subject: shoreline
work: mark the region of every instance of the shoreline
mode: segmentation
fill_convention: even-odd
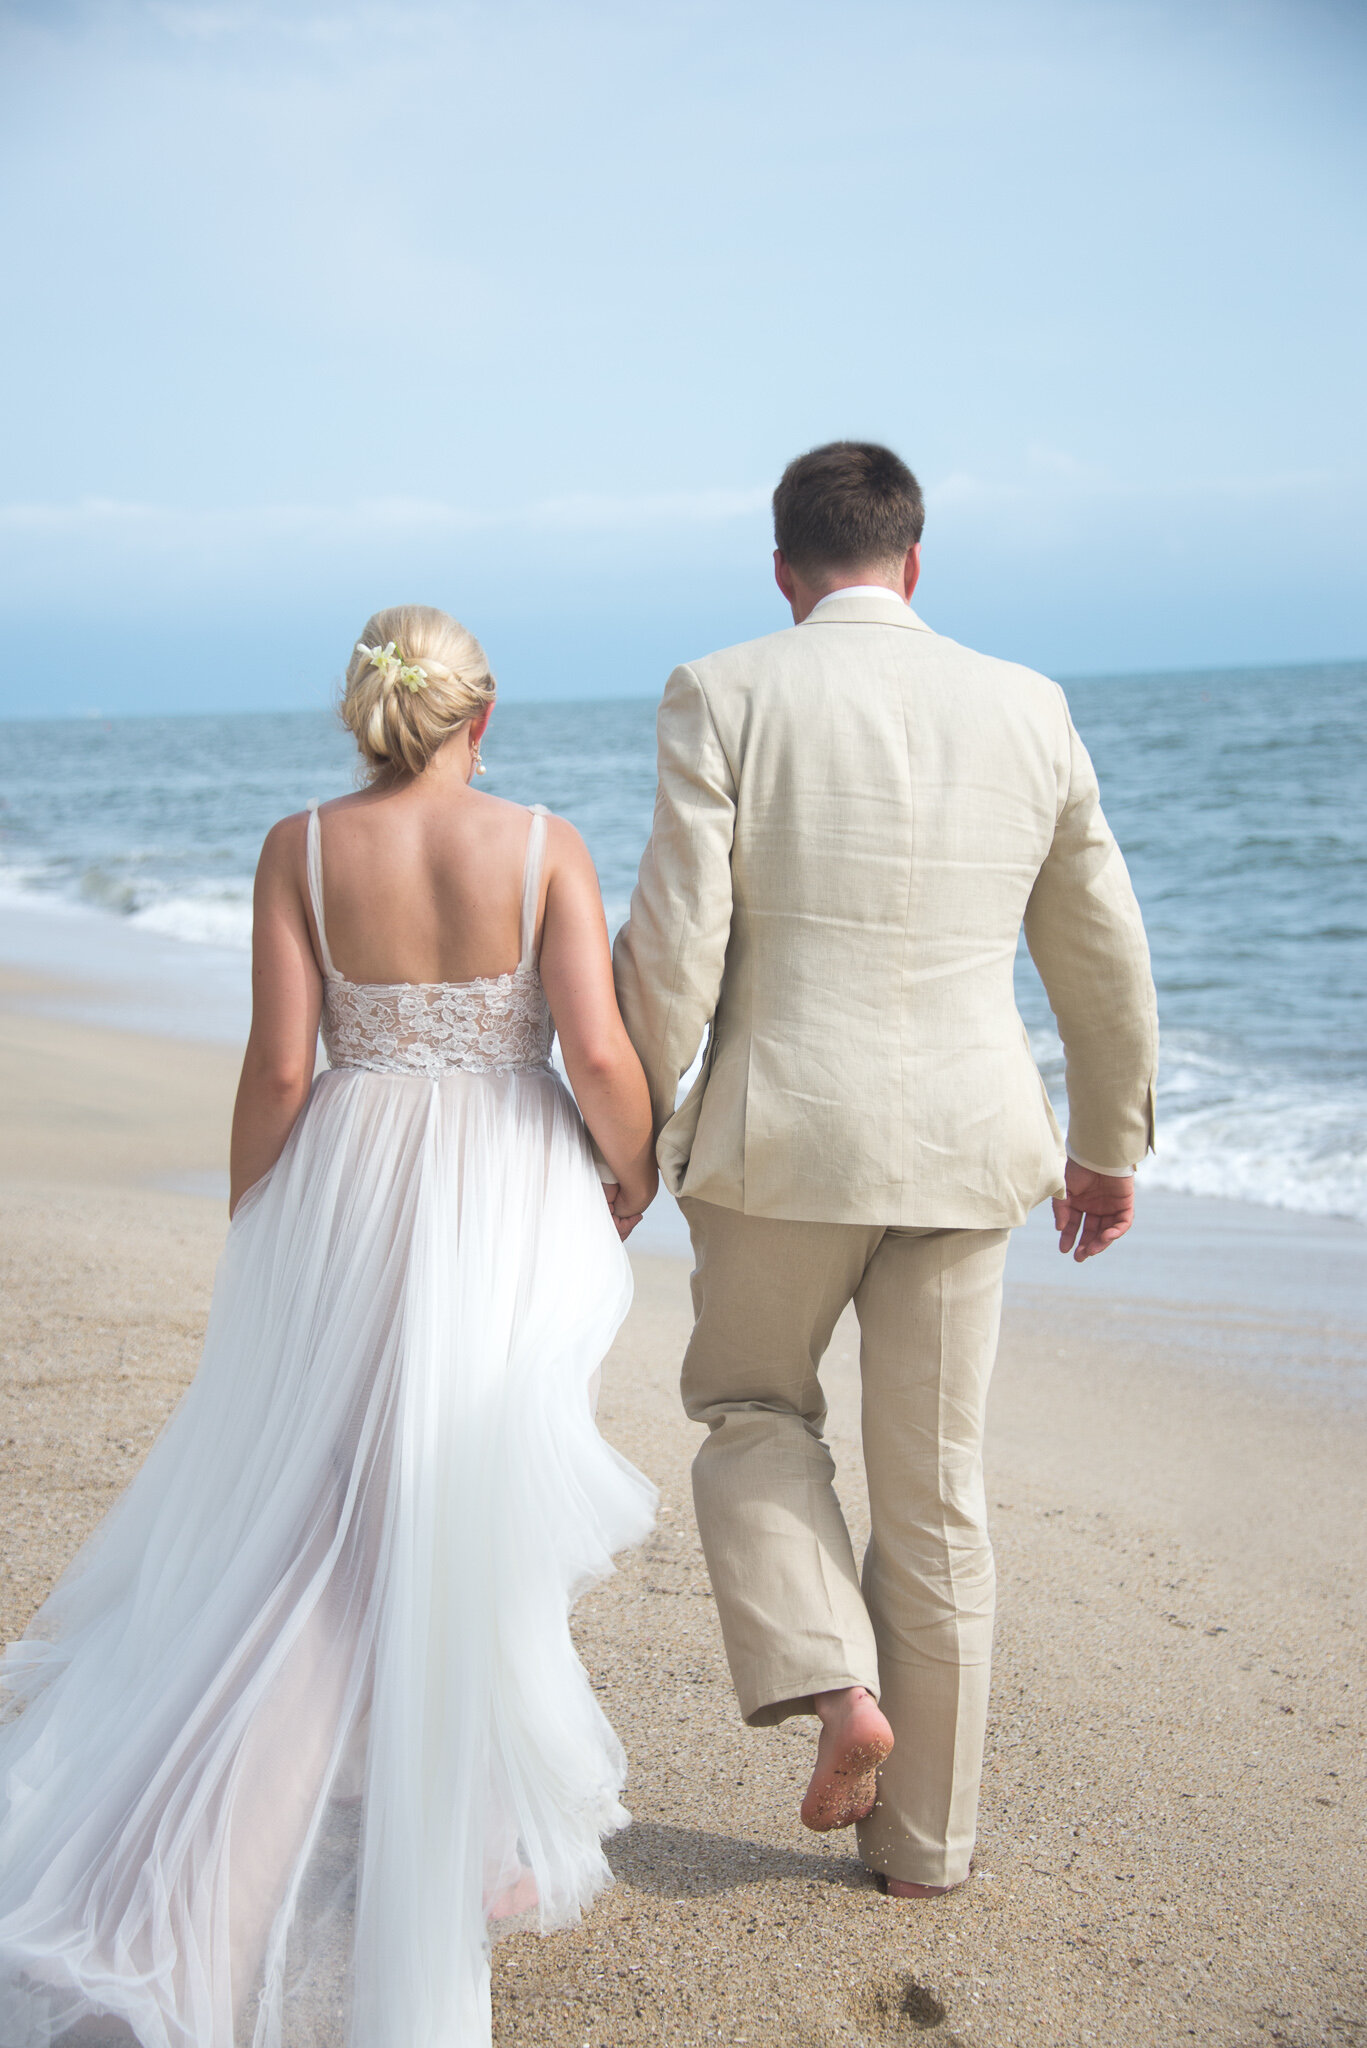
[[[1183,1227],[1217,1239],[1235,1215],[1290,1218],[1332,1231],[1345,1226],[1367,1231],[1367,1185],[1361,1168],[1367,1097],[1351,1078],[1340,1097],[1322,1075],[1267,1069],[1245,1048],[1246,1070],[1232,1094],[1208,1096],[1211,1053],[1175,1033],[1167,1039],[1160,1081],[1160,1152],[1140,1167],[1139,1192],[1145,1204],[1181,1199]],[[8,886],[0,890],[0,972],[30,977],[29,993],[14,1001],[36,1013],[85,1024],[241,1047],[250,1023],[250,960],[247,948],[175,932],[150,909],[128,918],[58,895],[42,898]],[[1061,1051],[1050,1027],[1035,1033],[1036,1053],[1057,1091],[1062,1071]],[[1180,1250],[1181,1231],[1164,1229],[1167,1265],[1191,1263]],[[1016,998],[1032,1016],[1030,989],[1021,987]],[[626,916],[625,896],[611,916]],[[1138,1291],[1156,1291],[1146,1278]],[[1263,1268],[1251,1268],[1259,1287]],[[1269,1120],[1269,1092],[1277,1105]]]
[[[250,955],[245,951],[186,942],[59,898],[41,907],[18,901],[12,896],[0,897],[0,1005],[107,1029],[242,1048],[250,1025]]]
[[[1068,1302],[1068,1312],[1115,1313],[1186,1349],[1299,1385],[1317,1383],[1351,1405],[1367,1401],[1361,1333],[1367,1329],[1367,1225],[1345,1218],[1150,1188],[1140,1179],[1136,1226],[1124,1241],[1081,1267],[1059,1255],[1046,1203],[1012,1234],[1006,1281],[1007,1303]],[[228,1119],[247,1026],[247,957],[219,954],[203,1008],[193,1006],[181,942],[139,932],[128,935],[146,944],[147,983],[72,976],[5,960],[9,931],[0,905],[0,1038],[16,1060],[30,1062],[30,1114],[19,1116],[9,1142],[61,1158],[67,1111],[52,1109],[49,1083],[54,1064],[71,1072],[103,1061],[113,1093],[95,1131],[76,1142],[70,1158],[85,1174],[101,1177],[113,1130],[125,1128],[125,1107],[150,1045],[170,1096],[138,1124],[144,1186],[226,1204]],[[691,1260],[687,1225],[664,1188],[631,1242],[633,1254]],[[184,997],[169,1030],[148,1031],[145,1019],[163,1016],[163,958],[169,950]],[[30,938],[30,956],[62,950],[58,942]],[[201,1083],[212,1074],[211,1108],[199,1104]],[[232,1009],[232,976],[242,980],[240,1015]]]

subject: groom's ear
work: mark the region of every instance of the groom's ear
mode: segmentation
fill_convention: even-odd
[[[796,594],[793,577],[783,552],[776,548],[773,555],[775,581],[781,593],[791,607],[795,602]]]

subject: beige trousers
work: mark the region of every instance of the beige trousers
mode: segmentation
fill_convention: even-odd
[[[693,1466],[695,1506],[733,1678],[745,1720],[759,1727],[813,1709],[813,1693],[858,1684],[878,1695],[897,1741],[880,1775],[878,1804],[857,1833],[865,1863],[896,1878],[933,1885],[957,1884],[967,1875],[974,1838],[989,1680],[995,1582],[983,1491],[981,1444],[985,1399],[997,1344],[1007,1230],[917,1230],[757,1218],[687,1197],[681,1202],[693,1237],[695,1329],[683,1365],[683,1398],[688,1415],[710,1427]],[[817,1372],[837,1320],[852,1299],[860,1323],[863,1436],[872,1530],[861,1579],[833,1484],[835,1466],[822,1434],[826,1410]]]

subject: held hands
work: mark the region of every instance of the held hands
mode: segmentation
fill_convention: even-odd
[[[604,1182],[603,1191],[620,1238],[624,1242],[642,1219],[645,1209],[654,1196],[655,1190],[623,1190],[622,1184]]]
[[[1109,1176],[1084,1167],[1069,1158],[1065,1172],[1065,1194],[1053,1199],[1054,1223],[1060,1234],[1059,1249],[1065,1255],[1077,1244],[1073,1256],[1078,1263],[1101,1252],[1130,1229],[1134,1213],[1134,1176]]]

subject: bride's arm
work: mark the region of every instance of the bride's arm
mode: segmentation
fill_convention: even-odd
[[[623,1025],[614,989],[610,949],[596,872],[579,834],[563,820],[551,820],[548,848],[549,877],[539,970],[560,1041],[567,1075],[587,1127],[619,1185],[613,1213],[621,1220],[638,1216],[655,1196],[658,1180],[653,1148],[651,1107],[644,1074]]]
[[[230,1216],[244,1193],[274,1166],[312,1089],[323,980],[315,959],[299,884],[304,868],[304,817],[281,820],[266,837],[257,871],[254,898],[252,990],[252,1023],[236,1099],[231,1139]]]

